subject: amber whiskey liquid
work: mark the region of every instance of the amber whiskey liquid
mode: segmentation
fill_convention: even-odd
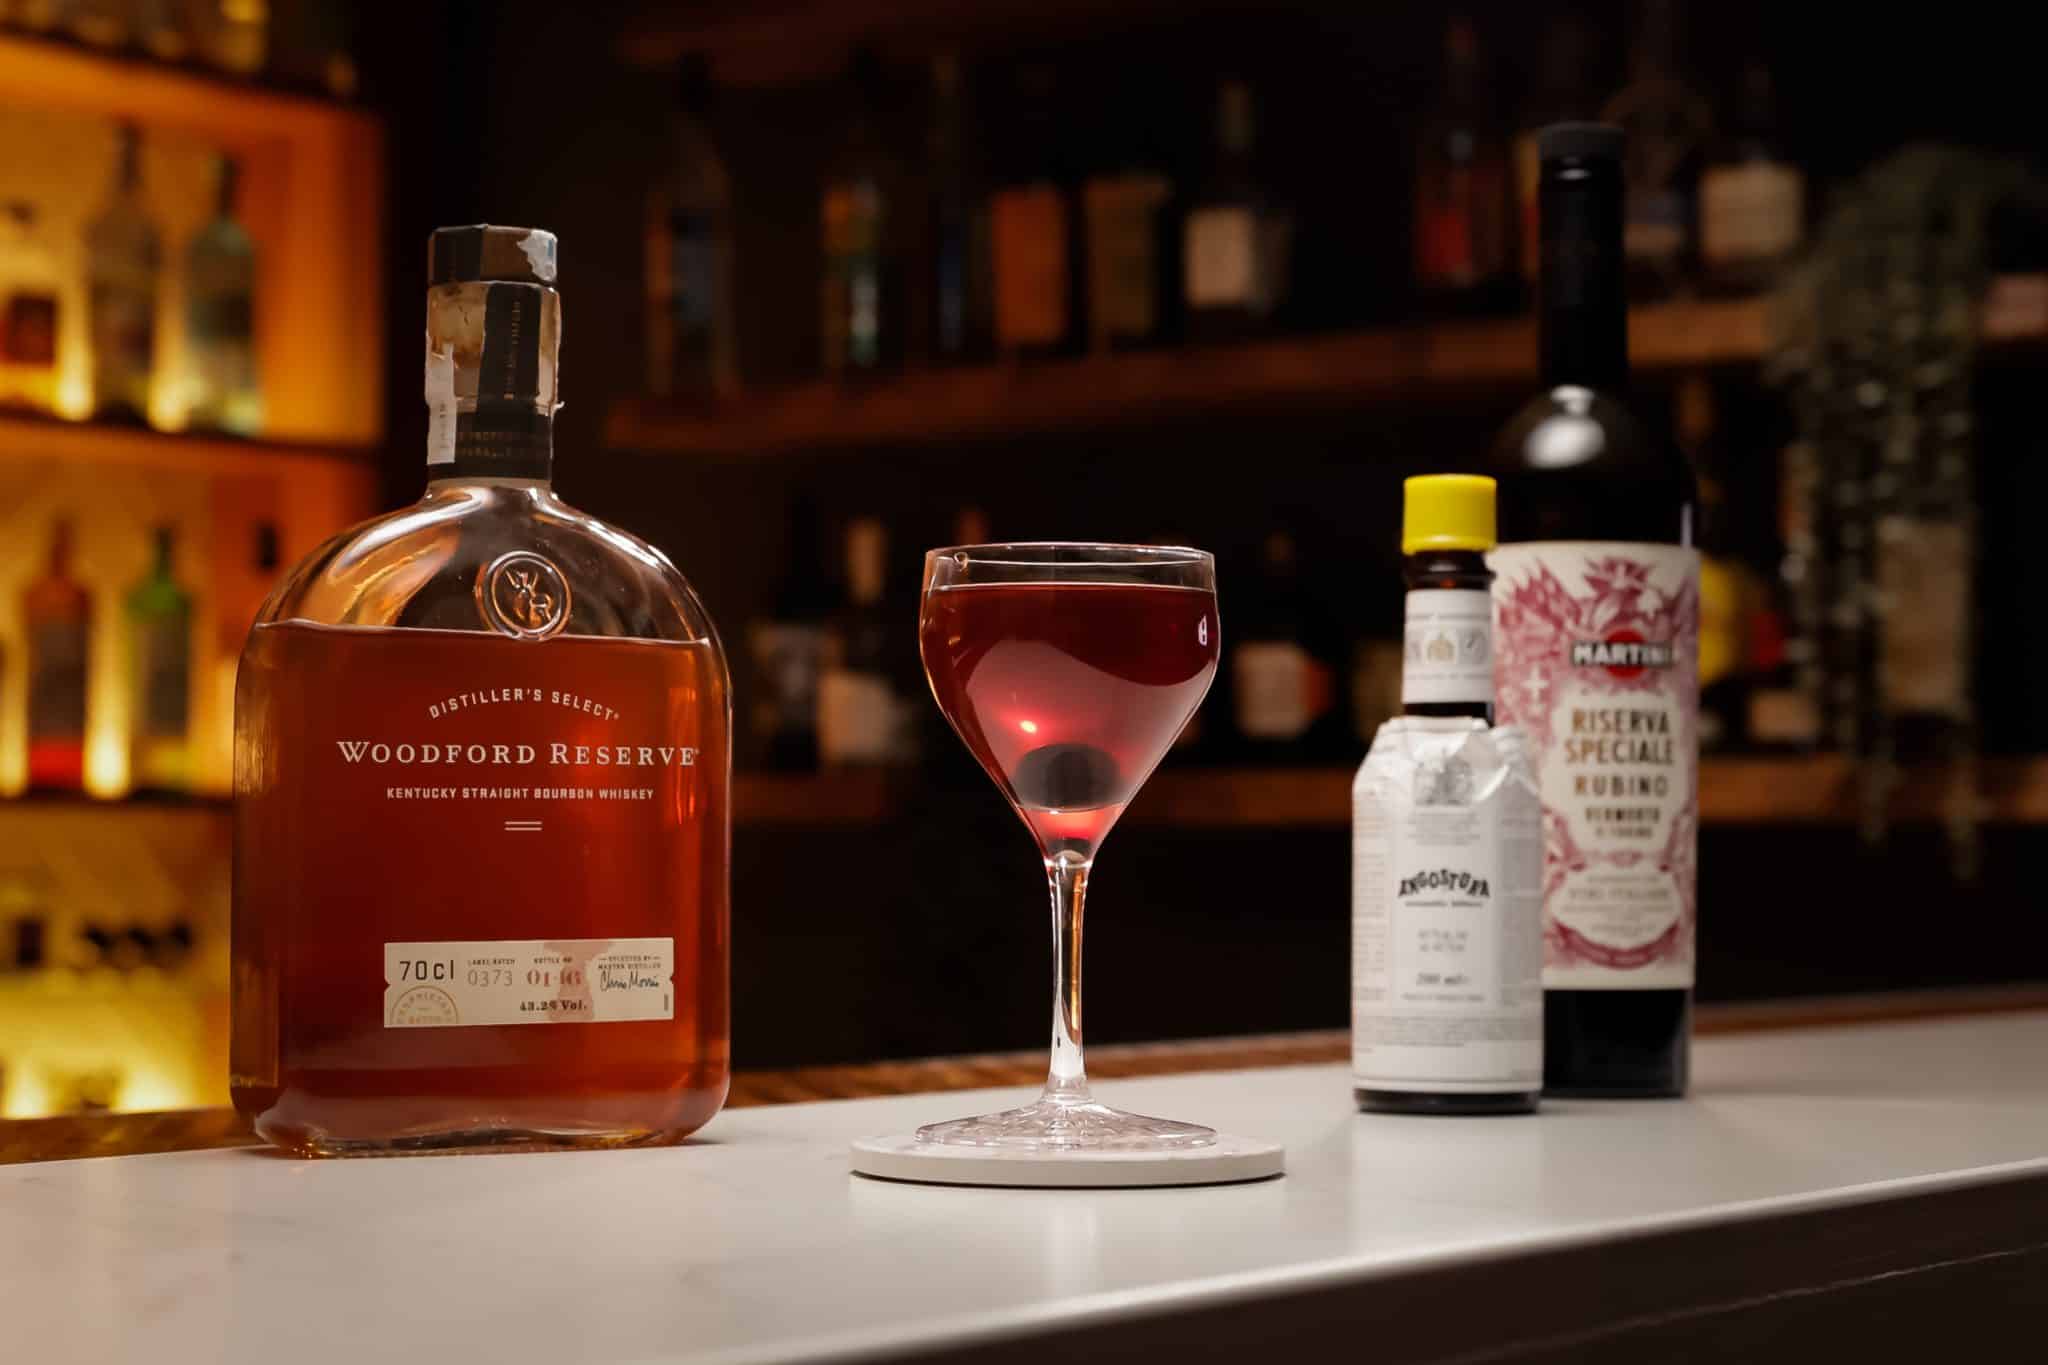
[[[296,1151],[455,1143],[489,1133],[498,1141],[655,1140],[690,1132],[717,1111],[728,1082],[724,677],[705,645],[563,637],[535,644],[472,632],[278,624],[258,626],[242,661],[238,701],[247,722],[238,757],[233,1098],[266,1139]],[[672,974],[641,1018],[613,1019],[529,1010],[533,1022],[492,1022],[565,998],[524,950],[495,944],[665,939],[673,944]],[[461,945],[410,952],[408,966],[432,959],[417,981],[387,982],[387,943]]]

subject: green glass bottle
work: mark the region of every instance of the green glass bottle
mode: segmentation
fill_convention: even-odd
[[[133,685],[131,695],[131,785],[140,792],[188,792],[194,777],[190,719],[190,662],[193,609],[191,596],[174,577],[175,532],[169,525],[156,528],[156,553],[153,568],[129,593],[126,604]]]

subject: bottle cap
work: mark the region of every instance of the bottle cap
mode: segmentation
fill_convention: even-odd
[[[553,286],[556,281],[557,238],[545,230],[489,225],[438,228],[429,239],[429,285],[481,282],[511,282]]]
[[[1565,160],[1618,162],[1622,157],[1625,140],[1622,130],[1614,125],[1594,122],[1562,122],[1544,126],[1537,134],[1541,161]]]
[[[1433,550],[1490,550],[1496,545],[1495,493],[1497,484],[1492,477],[1468,475],[1413,476],[1404,481],[1404,517],[1401,547],[1404,555]]]

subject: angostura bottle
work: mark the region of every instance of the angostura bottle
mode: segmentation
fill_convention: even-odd
[[[1545,971],[1545,1091],[1578,1095],[1673,1095],[1685,1089],[1695,932],[1698,600],[1699,558],[1692,545],[1694,480],[1676,447],[1651,437],[1623,405],[1628,373],[1622,220],[1622,133],[1600,124],[1558,124],[1542,130],[1540,327],[1542,389],[1504,429],[1492,459],[1500,485],[1500,546],[1493,554],[1497,717],[1528,734],[1546,812]]]
[[[1543,1064],[1541,902],[1543,879],[1542,818],[1525,735],[1494,723],[1490,575],[1483,556],[1495,543],[1495,480],[1467,475],[1434,475],[1405,480],[1402,544],[1406,588],[1401,715],[1380,726],[1353,785],[1353,1086],[1359,1108],[1370,1112],[1448,1115],[1528,1113],[1537,1107]]]
[[[608,1145],[673,1140],[703,1125],[720,1107],[728,1081],[729,682],[724,655],[699,599],[658,549],[562,503],[549,487],[559,331],[555,238],[546,232],[484,226],[444,229],[432,239],[427,331],[428,487],[418,504],[340,533],[298,564],[267,600],[243,652],[236,702],[232,1085],[235,1103],[268,1141],[304,1154],[337,1154],[514,1143]]]

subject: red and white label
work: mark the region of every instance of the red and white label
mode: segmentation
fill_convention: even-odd
[[[1497,717],[1526,731],[1532,743],[1545,823],[1544,985],[1554,989],[1674,989],[1693,985],[1696,920],[1699,562],[1697,551],[1676,546],[1612,542],[1550,542],[1500,546],[1493,554]]]

